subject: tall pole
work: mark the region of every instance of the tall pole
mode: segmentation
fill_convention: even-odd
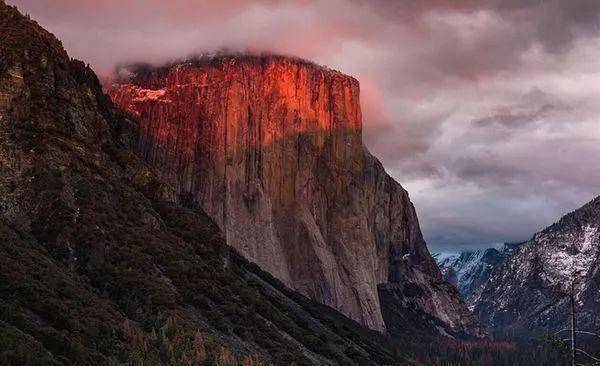
[[[571,286],[570,296],[571,308],[571,365],[576,366],[576,330],[575,307],[574,282]]]

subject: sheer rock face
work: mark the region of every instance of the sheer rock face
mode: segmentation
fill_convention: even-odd
[[[387,174],[381,164],[363,147],[361,132],[362,121],[358,81],[343,74],[299,60],[277,57],[242,56],[205,60],[135,73],[129,81],[114,85],[109,90],[112,99],[125,110],[132,114],[139,125],[139,134],[134,149],[182,194],[198,202],[225,232],[228,243],[289,286],[318,301],[331,306],[372,329],[385,330],[377,288],[378,284],[397,284],[414,283],[432,293],[436,284],[442,282],[441,276],[423,241],[415,211],[406,191]],[[478,325],[468,330],[475,322],[467,311],[467,320],[455,310],[465,307],[451,290],[447,306],[423,299],[419,303],[422,311],[439,318],[443,316],[450,329],[478,334],[484,332]]]

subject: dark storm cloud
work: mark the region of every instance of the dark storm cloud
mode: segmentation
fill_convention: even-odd
[[[505,241],[522,240],[599,193],[600,174],[600,128],[600,62],[599,1],[593,0],[337,0],[265,1],[133,0],[6,0],[17,5],[62,39],[71,55],[89,62],[96,71],[107,78],[118,64],[139,61],[160,63],[192,54],[227,48],[235,50],[270,51],[308,58],[353,75],[361,81],[361,98],[365,119],[365,144],[409,191],[416,206],[426,238],[435,249],[448,250]]]
[[[426,53],[414,55],[420,59],[411,65],[416,68],[410,72],[417,73],[420,80],[438,82],[443,78],[453,77],[473,79],[493,73],[518,69],[521,64],[521,53],[533,46],[543,47],[545,51],[555,55],[568,52],[578,38],[597,34],[599,30],[600,1],[592,0],[533,0],[429,1],[409,0],[405,1],[383,0],[376,0],[368,2],[356,1],[356,3],[369,4],[369,8],[391,23],[409,27],[417,34],[419,40],[427,43]],[[459,33],[456,22],[462,22],[466,29]],[[444,17],[449,15],[455,17],[454,21],[443,22]],[[479,17],[482,23],[476,24]],[[464,37],[469,30],[473,32]]]
[[[482,11],[494,12],[520,30],[522,41],[538,41],[551,50],[562,50],[571,43],[576,36],[583,32],[598,32],[598,19],[600,12],[600,2],[593,0],[459,0],[452,1],[436,0],[431,1],[413,0],[398,1],[392,0],[375,0],[369,2],[377,12],[391,20],[398,20],[418,24],[426,14],[433,12],[446,12],[461,13],[469,15]],[[356,3],[365,3],[360,0]]]
[[[456,172],[456,176],[465,181],[474,182],[483,186],[498,185],[506,185],[518,178],[526,176],[528,170],[511,165],[510,162],[501,162],[490,159],[469,157],[465,157],[457,160],[454,165],[452,170]]]
[[[507,129],[515,129],[527,127],[531,124],[536,123],[545,123],[554,116],[561,113],[571,113],[572,107],[567,105],[554,95],[537,90],[533,91],[522,96],[522,100],[518,103],[505,106],[498,106],[495,111],[491,115],[478,118],[472,121],[473,127],[486,128],[495,127],[492,125],[499,125]]]

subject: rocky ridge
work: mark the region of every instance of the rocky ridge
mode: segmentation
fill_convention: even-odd
[[[569,311],[569,302],[565,292],[569,292],[570,284],[575,281],[577,320],[581,330],[597,330],[600,323],[598,316],[600,273],[600,198],[596,198],[582,207],[564,216],[556,223],[536,234],[526,242],[507,260],[494,270],[489,280],[473,300],[474,310],[481,320],[497,332],[530,334],[540,330],[556,330],[567,324]]]

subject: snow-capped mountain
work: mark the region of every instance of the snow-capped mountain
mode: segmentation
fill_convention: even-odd
[[[567,294],[573,282],[575,291],[577,319],[580,329],[599,329],[600,322],[600,196],[577,210],[565,216],[557,223],[534,235],[532,239],[523,244],[518,251],[494,270],[488,281],[471,299],[475,314],[493,330],[513,333],[535,331],[542,329],[552,330],[565,325],[569,314]]]
[[[493,269],[509,257],[521,243],[504,243],[498,246],[472,251],[463,251],[459,253],[437,253],[433,255],[441,270],[445,280],[455,285],[463,297],[468,300],[475,291],[488,280]]]

